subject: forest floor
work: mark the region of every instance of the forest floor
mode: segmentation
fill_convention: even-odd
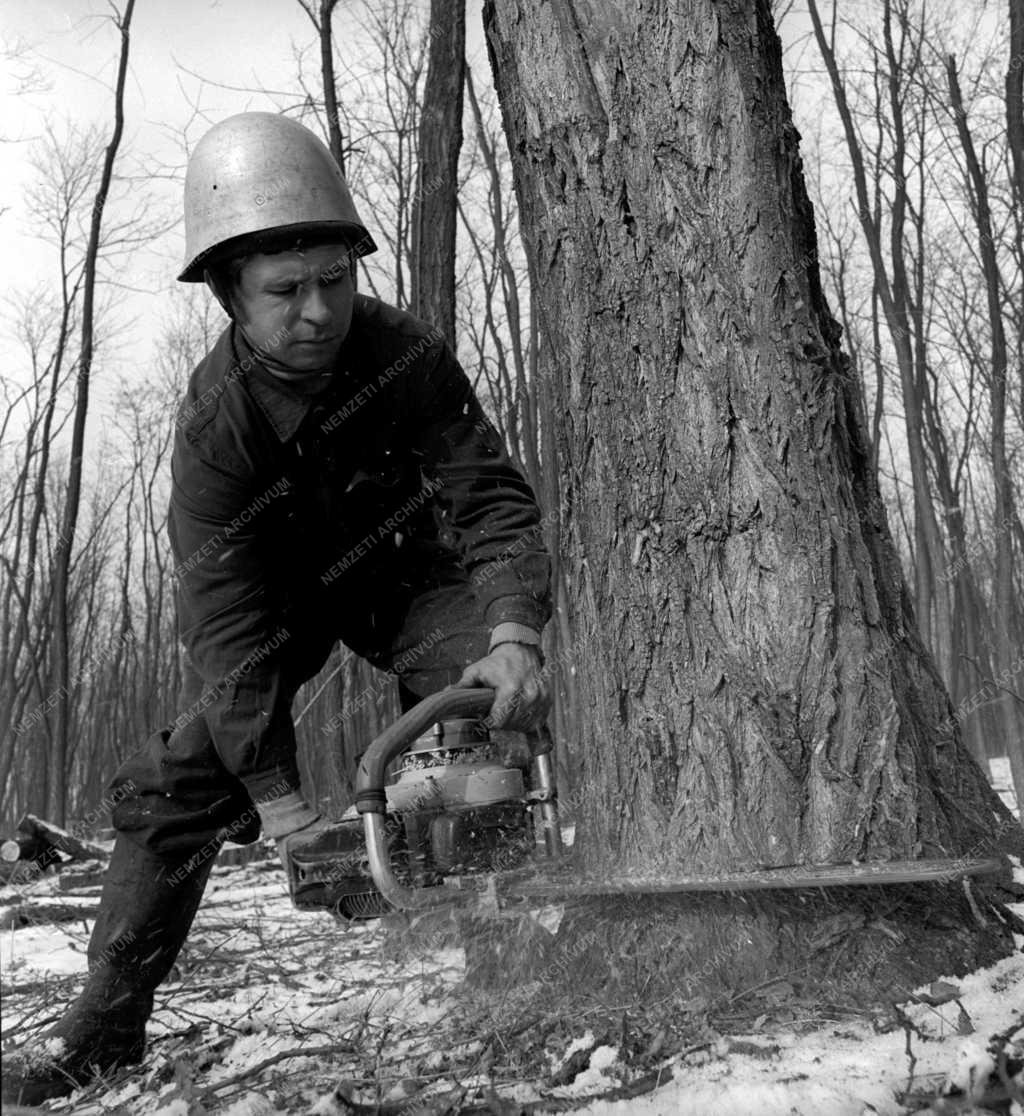
[[[325,913],[295,911],[286,897],[282,870],[270,853],[243,867],[217,866],[186,950],[159,994],[145,1064],[48,1106],[46,1112],[128,1116],[268,1116],[297,1113],[331,1116],[354,1112],[403,1114],[580,1112],[598,1114],[688,1113],[697,1116],[862,1116],[866,1114],[1024,1112],[1012,1095],[1024,1088],[1024,938],[1015,954],[963,978],[947,976],[886,1011],[868,1012],[800,1001],[798,988],[783,979],[722,1002],[681,1000],[651,1013],[641,999],[567,1017],[544,1002],[543,987],[475,988],[465,981],[465,951],[457,946],[412,950],[393,920],[341,923]],[[16,1045],[55,1019],[84,978],[86,944],[98,886],[67,893],[51,875],[19,893],[0,891],[0,908],[17,898],[22,922],[0,933],[4,1046]],[[544,934],[558,927],[557,907],[534,912]],[[55,904],[73,908],[74,922],[51,923]]]

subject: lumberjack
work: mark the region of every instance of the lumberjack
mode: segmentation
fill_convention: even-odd
[[[284,116],[246,112],[214,126],[193,150],[185,180],[185,282],[207,282],[231,321],[192,376],[179,410],[173,456],[169,531],[176,564],[178,625],[185,652],[180,716],[156,734],[114,776],[116,841],[89,947],[90,972],[83,992],[49,1033],[4,1058],[4,1098],[31,1103],[69,1092],[90,1077],[141,1060],[154,990],[167,975],[189,931],[217,851],[228,834],[237,843],[272,836],[283,858],[313,843],[329,824],[302,795],[290,707],[297,689],[318,672],[338,639],[377,667],[398,673],[403,708],[450,684],[494,687],[493,725],[528,730],[543,721],[548,701],[538,644],[549,613],[548,569],[533,492],[514,467],[447,343],[432,327],[354,289],[354,262],[375,249],[334,158],[310,131]]]

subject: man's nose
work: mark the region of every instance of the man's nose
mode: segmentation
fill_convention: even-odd
[[[303,319],[318,325],[326,325],[330,323],[332,316],[332,311],[325,297],[325,291],[318,283],[307,288],[303,300],[301,312]]]

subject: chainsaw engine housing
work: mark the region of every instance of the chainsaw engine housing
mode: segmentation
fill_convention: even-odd
[[[533,853],[535,841],[523,769],[507,756],[481,721],[461,719],[440,722],[418,739],[396,761],[386,789],[388,846],[392,870],[404,885],[427,888],[445,883],[445,878],[490,872],[519,866]],[[315,849],[295,852],[289,866],[292,897],[297,907],[327,907],[348,918],[378,917],[390,909],[370,876],[361,818],[350,810],[338,825],[318,839]]]

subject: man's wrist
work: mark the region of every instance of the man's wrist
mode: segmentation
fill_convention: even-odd
[[[264,833],[275,840],[289,835],[307,827],[317,821],[320,817],[319,813],[310,806],[300,791],[292,791],[286,794],[255,804],[260,817]]]
[[[499,645],[505,643],[516,643],[537,648],[539,650],[541,646],[541,636],[534,628],[512,621],[508,621],[497,624],[491,632],[488,653],[492,652]]]

